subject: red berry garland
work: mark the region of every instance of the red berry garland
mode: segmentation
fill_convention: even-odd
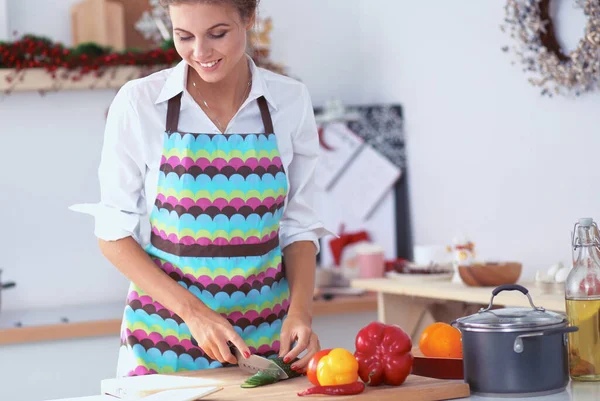
[[[97,77],[101,76],[107,67],[126,66],[137,66],[148,67],[170,65],[181,60],[172,43],[167,42],[159,48],[148,51],[130,50],[122,52],[113,52],[110,48],[104,47],[91,43],[83,44],[71,49],[65,47],[59,43],[55,43],[48,39],[32,35],[25,35],[19,40],[12,42],[0,42],[0,68],[14,69],[18,72],[30,68],[43,68],[55,79],[57,70],[62,69],[69,72],[68,76],[75,81],[80,80],[84,75],[92,73]],[[7,77],[7,82],[11,81],[12,77]]]

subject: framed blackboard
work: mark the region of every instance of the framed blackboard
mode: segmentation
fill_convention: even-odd
[[[412,260],[413,246],[410,212],[409,195],[409,187],[407,169],[407,160],[403,124],[404,120],[402,106],[395,105],[363,105],[347,107],[347,111],[358,115],[358,119],[346,122],[347,127],[394,164],[401,169],[402,175],[393,188],[394,198],[396,246],[396,257]],[[323,109],[315,107],[315,114],[320,114]]]

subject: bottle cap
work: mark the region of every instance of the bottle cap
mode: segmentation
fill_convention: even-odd
[[[593,222],[593,219],[591,218],[580,218],[579,221],[579,225],[582,226],[591,226]]]

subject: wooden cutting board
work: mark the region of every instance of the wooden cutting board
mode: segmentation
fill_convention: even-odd
[[[221,391],[202,398],[202,400],[223,401],[253,400],[268,401],[302,401],[305,397],[298,397],[297,393],[313,386],[306,377],[301,377],[282,381],[272,385],[248,389],[241,388],[240,386],[249,376],[236,367],[213,369],[177,374],[176,376],[198,377],[207,381],[205,385],[223,387]],[[378,387],[367,387],[363,393],[355,396],[326,396],[326,400],[349,400],[353,399],[385,401],[407,400],[416,401],[430,401],[447,400],[468,397],[470,393],[469,386],[461,381],[449,381],[411,375],[403,385],[395,387],[384,386]],[[131,378],[133,384],[135,378]],[[306,397],[309,400],[314,397]]]
[[[413,364],[412,373],[416,375],[434,378],[443,379],[463,380],[464,376],[463,369],[463,362],[462,358],[442,358],[428,357],[424,356],[418,347],[413,347],[412,352],[414,359]]]

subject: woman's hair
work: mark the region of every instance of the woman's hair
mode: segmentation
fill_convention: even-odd
[[[257,9],[260,0],[160,0],[160,4],[167,9],[171,5],[182,3],[199,3],[222,4],[229,4],[236,8],[243,19],[247,19],[254,15]]]

